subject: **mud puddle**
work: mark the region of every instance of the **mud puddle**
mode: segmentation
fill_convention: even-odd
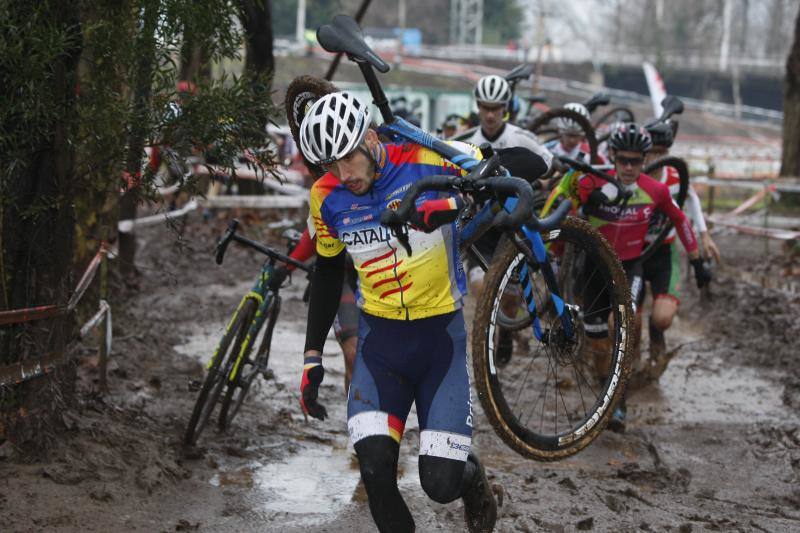
[[[243,465],[239,460],[221,455],[214,458],[217,470],[207,481],[210,486],[245,491],[254,511],[271,515],[278,513],[287,525],[294,527],[321,526],[357,507],[361,518],[369,520],[365,492],[359,484],[360,476],[353,448],[349,443],[346,428],[346,406],[343,382],[344,360],[332,332],[325,344],[325,381],[322,388],[321,399],[328,409],[329,417],[325,422],[309,421],[305,429],[312,432],[275,445],[289,447],[291,451],[287,458],[265,461],[252,461]],[[245,401],[248,405],[279,404],[285,407],[294,421],[303,425],[304,419],[298,405],[299,401],[296,391],[301,365],[299,351],[305,340],[305,318],[286,317],[282,315],[275,328],[269,365],[274,374],[274,381],[258,380]],[[187,326],[183,333],[185,341],[174,346],[176,352],[205,363],[224,332],[226,322],[215,321]],[[415,451],[418,447],[418,421],[413,407],[407,422],[399,468],[399,484],[402,490],[421,492]],[[302,287],[282,292],[284,303],[296,308],[301,305]],[[238,284],[234,289],[225,286],[222,290],[243,293],[247,286]],[[253,423],[243,415],[235,424]],[[205,288],[208,293],[218,293],[221,287]],[[320,427],[319,436],[313,435],[315,427]]]

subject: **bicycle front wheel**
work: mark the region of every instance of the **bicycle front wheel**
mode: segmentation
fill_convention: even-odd
[[[230,322],[228,327],[215,352],[208,370],[207,376],[194,407],[184,438],[184,444],[193,445],[204,429],[228,380],[229,375],[234,365],[242,344],[246,337],[250,323],[255,313],[257,303],[249,297],[237,310]]]
[[[265,319],[259,331],[250,333],[251,337],[246,344],[238,366],[235,370],[236,374],[230,379],[222,405],[219,420],[219,427],[221,431],[226,431],[230,427],[242,404],[253,382],[258,375],[266,375],[268,365],[272,338],[274,327],[280,312],[280,299],[277,295],[273,295],[264,312]],[[251,357],[252,349],[256,343],[259,347],[255,357]],[[260,335],[261,341],[257,342]]]
[[[558,298],[552,298],[552,289],[545,281],[539,263],[529,263],[513,241],[506,240],[498,247],[486,277],[473,325],[472,353],[476,385],[483,408],[497,434],[513,449],[525,457],[548,461],[573,455],[592,442],[603,429],[622,394],[629,369],[628,355],[634,347],[630,334],[633,314],[625,274],[615,254],[605,239],[585,222],[571,217],[565,220],[561,228],[543,236],[548,249],[548,260],[554,272],[572,331],[570,336],[558,311]],[[516,334],[516,349],[509,359],[500,360],[501,311],[516,307],[529,313],[520,292],[532,295],[541,332],[535,334],[533,326]],[[584,317],[607,314],[608,348],[600,352],[594,339],[588,339]]]

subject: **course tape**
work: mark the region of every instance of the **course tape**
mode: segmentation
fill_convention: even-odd
[[[67,306],[48,305],[8,311],[0,311],[0,325],[16,324],[60,316],[72,312],[75,308],[93,279],[101,262],[103,256],[114,254],[104,241],[84,272]],[[49,373],[64,362],[64,354],[58,354],[50,353],[34,361],[23,361],[4,367],[0,367],[0,387],[12,386]],[[85,324],[80,329],[79,338],[83,338],[106,317],[106,345],[107,353],[111,353],[112,335],[111,308],[106,300],[100,300],[98,312]]]
[[[108,246],[105,242],[101,244],[100,248],[88,265],[66,307],[55,305],[46,305],[14,310],[0,311],[0,326],[27,322],[55,317],[73,311],[93,279],[100,264],[103,256],[110,253]]]

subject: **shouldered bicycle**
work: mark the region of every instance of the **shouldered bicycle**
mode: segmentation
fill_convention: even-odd
[[[374,70],[387,73],[389,66],[368,47],[355,20],[341,14],[317,31],[319,43],[328,51],[345,53],[360,69],[384,122],[377,131],[391,141],[414,142],[434,151],[466,171],[466,176],[429,176],[418,181],[409,189],[396,211],[386,210],[380,219],[408,249],[407,224],[416,208],[416,197],[428,190],[459,192],[471,200],[462,218],[461,243],[465,253],[474,253],[471,244],[490,227],[503,227],[504,238],[488,267],[487,277],[474,319],[472,353],[475,381],[484,410],[499,436],[520,454],[542,460],[553,460],[569,456],[584,448],[602,431],[622,393],[628,369],[630,319],[633,313],[623,270],[606,241],[584,221],[566,217],[569,205],[560,208],[544,221],[532,216],[532,186],[522,179],[506,176],[497,156],[486,145],[482,161],[393,115]],[[607,372],[602,376],[594,375],[582,324],[582,302],[565,300],[557,279],[558,259],[548,250],[566,242],[586,250],[588,275],[606,283],[612,296],[610,303],[614,324]],[[525,301],[522,327],[530,336],[532,347],[503,367],[495,361],[497,338],[503,317],[501,302],[506,291]],[[305,76],[294,80],[287,92],[286,106],[295,138],[303,118],[312,102],[334,89],[329,83]]]

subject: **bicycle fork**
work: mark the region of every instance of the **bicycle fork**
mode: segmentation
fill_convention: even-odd
[[[532,246],[533,257],[538,264],[550,293],[550,297],[561,323],[566,340],[574,340],[574,328],[570,314],[565,312],[565,304],[559,292],[557,281],[551,265],[547,260],[547,255],[545,246],[541,236],[538,232],[531,231],[527,226],[523,225],[521,229],[527,240]],[[519,274],[519,279],[526,302],[528,312],[533,319],[533,329],[536,339],[541,342],[545,342],[544,337],[533,294],[533,290],[528,268],[528,253],[526,253],[526,260],[522,263]]]

